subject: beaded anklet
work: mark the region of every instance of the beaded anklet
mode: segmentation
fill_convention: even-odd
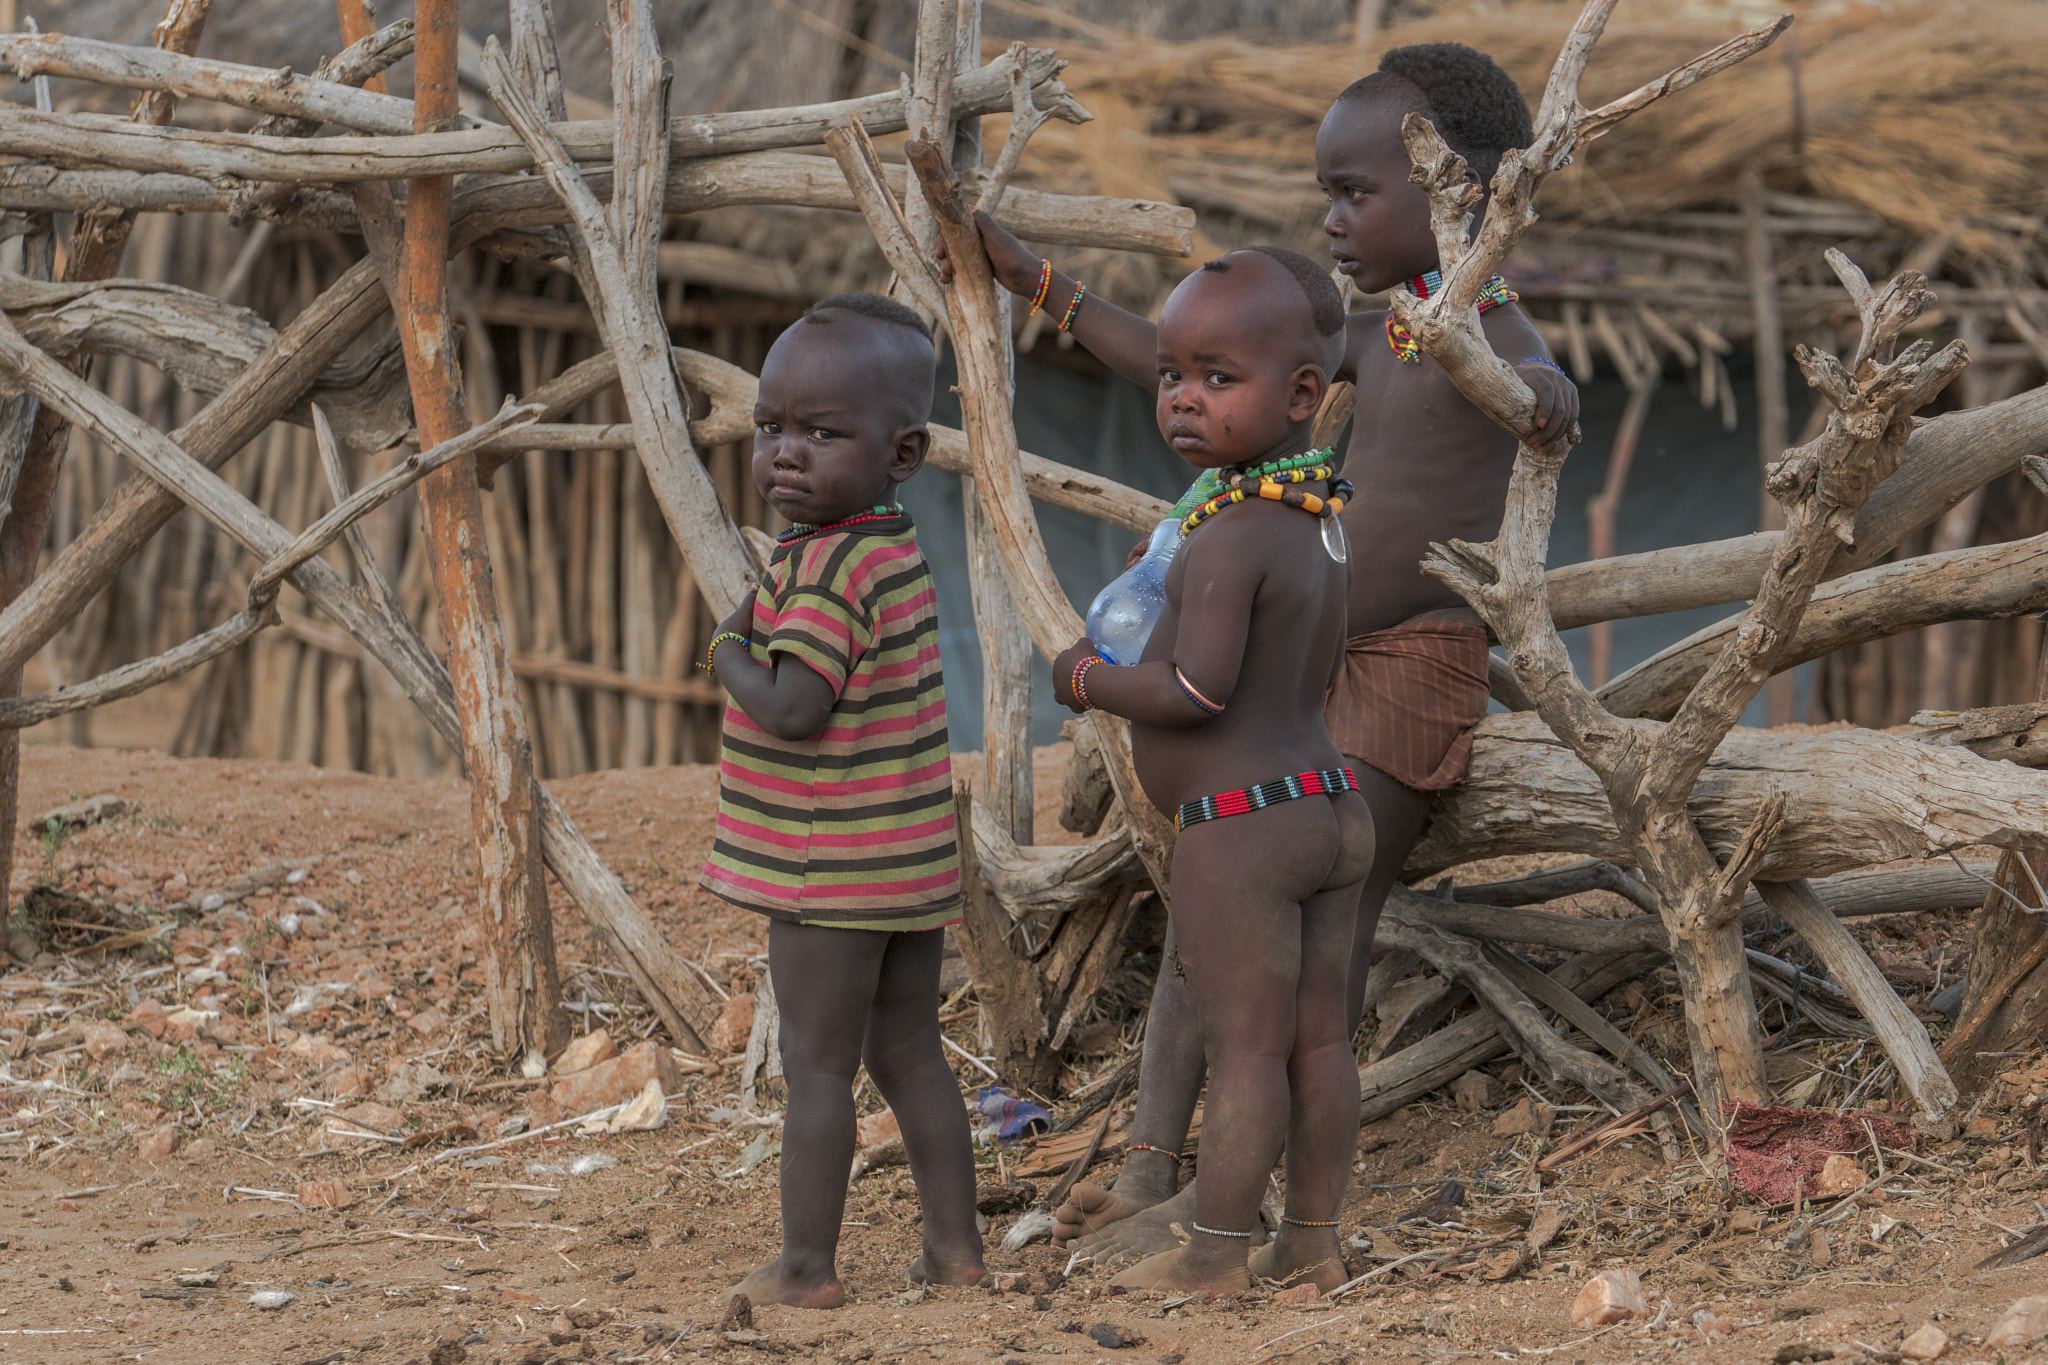
[[[1337,1220],[1322,1221],[1314,1220],[1303,1220],[1283,1215],[1280,1221],[1284,1224],[1304,1228],[1334,1228],[1340,1225]]]
[[[1199,708],[1211,715],[1221,714],[1226,707],[1210,701],[1191,684],[1180,669],[1176,666],[1175,675],[1180,687],[1192,702]]]
[[[1418,365],[1422,359],[1419,344],[1391,310],[1386,320],[1386,332],[1390,346],[1401,363]],[[1486,282],[1477,301],[1477,310],[1482,314],[1502,304],[1516,302],[1519,296],[1510,289],[1502,277],[1496,274]],[[1441,271],[1431,271],[1406,281],[1407,290],[1419,299],[1426,299],[1442,289]]]
[[[1070,302],[1063,316],[1057,325],[1057,331],[1068,333],[1087,290],[1085,284],[1077,282]]]
[[[1032,299],[1028,316],[1040,312],[1049,291],[1052,269],[1049,259],[1042,259],[1039,281],[1036,292]]]
[[[1169,1157],[1177,1163],[1184,1160],[1179,1152],[1159,1147],[1149,1144],[1132,1142],[1127,1144],[1127,1152],[1149,1151]]]
[[[1085,675],[1092,666],[1105,662],[1100,655],[1089,655],[1077,661],[1070,677],[1070,689],[1081,704],[1084,711],[1094,709],[1085,689]]]
[[[1222,1231],[1206,1227],[1198,1222],[1190,1220],[1191,1224],[1195,1231],[1212,1236],[1236,1239],[1250,1239],[1253,1234],[1249,1231],[1240,1232]]]
[[[697,663],[696,667],[707,673],[715,673],[714,657],[716,649],[721,642],[728,640],[734,641],[745,647],[751,648],[751,640],[746,636],[735,632],[727,631],[716,634],[707,645],[705,660]]]

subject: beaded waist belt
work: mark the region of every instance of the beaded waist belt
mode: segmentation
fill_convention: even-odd
[[[1181,804],[1175,816],[1175,827],[1178,832],[1196,823],[1249,813],[1285,801],[1316,795],[1333,795],[1360,790],[1356,774],[1350,767],[1293,774],[1249,788],[1207,796]]]

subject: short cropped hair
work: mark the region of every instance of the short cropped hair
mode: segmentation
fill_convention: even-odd
[[[1301,289],[1308,304],[1313,325],[1320,336],[1327,338],[1336,335],[1344,328],[1345,316],[1342,298],[1330,276],[1312,260],[1302,254],[1283,247],[1258,244],[1240,249],[1262,254],[1277,262],[1292,275]],[[1226,255],[1205,263],[1203,270],[1225,274],[1231,267]]]
[[[826,314],[834,310],[849,312],[912,329],[929,342],[933,338],[930,329],[915,311],[902,303],[882,295],[870,292],[850,292],[831,296],[816,302],[805,310],[802,320],[808,323],[824,325],[833,321]]]
[[[1504,152],[1529,146],[1534,137],[1530,106],[1510,76],[1489,56],[1460,43],[1425,43],[1393,48],[1383,54],[1376,72],[1353,83],[1338,96],[1339,103],[1379,95],[1394,80],[1405,82],[1421,93],[1430,120],[1447,143],[1484,182],[1490,182]]]

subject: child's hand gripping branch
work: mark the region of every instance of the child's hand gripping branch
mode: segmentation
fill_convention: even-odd
[[[735,1288],[754,1302],[826,1308],[845,1302],[834,1264],[855,1140],[854,1071],[863,1066],[899,1119],[923,1212],[923,1253],[907,1271],[914,1280],[967,1285],[982,1277],[970,1140],[964,1108],[941,1046],[936,1012],[944,926],[958,920],[959,862],[933,580],[893,491],[923,464],[935,365],[929,332],[908,308],[871,294],[823,300],[778,339],[764,363],[756,406],[755,484],[788,520],[759,593],[721,622],[706,664],[733,697],[724,719],[716,841],[700,883],[719,896],[769,917],[769,967],[781,1016],[782,1061],[789,1092],[781,1168],[782,1253]]]

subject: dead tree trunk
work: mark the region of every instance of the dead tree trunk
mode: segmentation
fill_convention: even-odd
[[[435,470],[420,485],[429,548],[461,726],[480,873],[479,889],[492,1039],[502,1057],[545,1060],[566,1038],[533,796],[531,746],[503,636],[485,537],[474,455]],[[422,445],[438,444],[468,428],[448,311],[446,271],[452,177],[415,180],[406,209],[400,296],[394,297]],[[415,132],[438,132],[457,126],[456,52],[458,25],[457,0],[423,0],[417,12]],[[368,185],[365,194],[382,195],[383,186]]]

